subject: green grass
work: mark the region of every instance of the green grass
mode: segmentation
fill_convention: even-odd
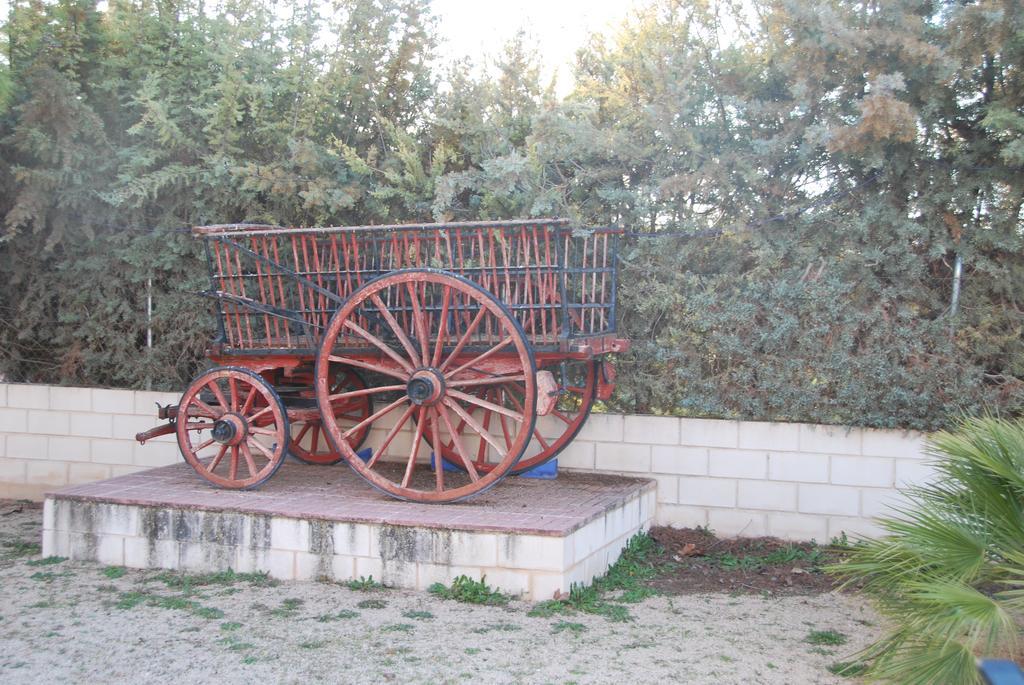
[[[42,582],[51,582],[57,578],[73,576],[74,574],[68,571],[61,572],[63,573],[45,572],[36,572],[30,575],[30,579]]]
[[[323,614],[316,617],[316,620],[320,622],[332,622],[338,620],[350,619],[359,616],[359,613],[355,611],[345,609],[347,610],[341,610],[333,614]]]
[[[113,566],[109,566],[104,568],[101,572],[107,579],[117,579],[123,577],[127,573],[127,569],[123,567]]]
[[[353,591],[377,591],[387,589],[381,583],[373,579],[372,575],[368,577],[361,577],[358,579],[353,579],[344,582],[341,584]]]
[[[414,625],[405,623],[398,623],[396,624],[389,624],[381,627],[381,631],[386,632],[410,632],[414,630]]]
[[[216,619],[223,618],[224,614],[220,609],[204,606],[184,596],[174,595],[158,595],[141,591],[131,591],[120,594],[117,601],[112,604],[116,609],[131,610],[143,605],[156,608],[184,611],[205,619]]]
[[[832,646],[845,644],[848,639],[846,635],[837,631],[831,630],[811,630],[805,638],[805,642],[815,645],[827,645]]]
[[[49,556],[43,558],[27,561],[25,565],[32,566],[44,566],[58,564],[67,560],[67,557],[55,556]]]
[[[329,643],[325,640],[313,640],[299,643],[298,647],[302,649],[306,649],[310,650],[315,649],[320,649],[326,647]]]
[[[419,611],[411,610],[403,613],[403,616],[406,618],[418,620],[429,620],[435,618],[434,614],[428,611]]]
[[[839,661],[831,664],[826,668],[830,673],[844,677],[856,677],[863,674],[867,669],[868,665],[863,662],[847,662]]]
[[[489,632],[512,632],[522,630],[521,626],[512,623],[502,622],[491,624],[472,629],[472,632],[478,634],[485,634]]]
[[[1,544],[4,550],[3,556],[10,558],[29,556],[33,556],[41,553],[41,547],[39,543],[19,540],[13,541],[5,541]]]
[[[225,622],[220,624],[220,630],[227,632],[232,632],[237,630],[244,626],[239,622]]]
[[[492,605],[506,605],[509,601],[509,597],[486,584],[486,575],[480,581],[474,580],[462,574],[454,579],[450,587],[436,582],[427,589],[430,593],[442,598],[471,604]]]
[[[580,623],[564,621],[559,621],[551,625],[551,633],[555,634],[563,632],[570,632],[573,634],[578,635],[587,630],[587,628],[584,624]]]
[[[788,545],[763,554],[746,554],[739,556],[728,553],[713,555],[706,558],[707,562],[726,570],[733,570],[756,571],[768,567],[799,563],[805,563],[810,569],[815,570],[827,561],[826,550],[817,546],[812,546],[808,549],[795,545]]]
[[[363,600],[357,603],[357,608],[368,609],[382,609],[386,608],[388,604],[385,600],[375,599],[366,599],[368,600]]]
[[[168,588],[180,589],[188,594],[195,587],[216,585],[229,586],[241,583],[262,587],[271,587],[279,585],[279,581],[270,577],[266,572],[238,573],[229,569],[225,571],[205,574],[194,574],[166,571],[150,577],[147,581],[163,582]]]
[[[296,598],[287,598],[282,601],[280,606],[272,609],[268,612],[272,615],[277,617],[286,618],[294,616],[304,603],[304,600]]]

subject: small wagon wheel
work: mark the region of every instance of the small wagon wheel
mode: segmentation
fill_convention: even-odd
[[[201,373],[187,388],[178,407],[176,432],[179,448],[185,459],[202,478],[219,487],[237,489],[250,489],[258,486],[274,474],[284,461],[289,430],[287,416],[281,399],[271,385],[259,375],[248,370],[234,367],[220,367]]]
[[[318,409],[313,408],[300,410],[297,417],[291,420],[291,430],[292,436],[288,449],[289,453],[300,461],[311,464],[328,465],[337,463],[343,459],[342,454],[332,448],[329,440],[323,428]],[[333,401],[332,406],[335,421],[345,430],[363,421],[372,413],[372,401],[369,395],[364,394]],[[330,370],[333,378],[330,389],[331,395],[337,395],[349,390],[364,390],[368,387],[363,377],[352,369],[336,365]],[[366,425],[351,435],[346,441],[357,451],[364,441],[369,431],[370,426]]]
[[[561,394],[549,416],[539,418],[530,444],[523,456],[510,472],[514,475],[523,473],[542,465],[553,459],[567,447],[581,430],[589,415],[595,400],[599,362],[591,360],[566,360],[565,365],[565,385],[562,387],[562,369],[556,366],[551,369],[559,382]],[[486,428],[495,440],[505,441],[507,433],[507,419],[501,414],[486,407],[471,407],[471,414],[481,426]],[[466,432],[466,421],[462,420],[454,427],[463,439],[463,445],[475,459],[474,463],[478,471],[490,469],[490,464],[484,457],[488,444],[470,431]],[[494,404],[515,409],[522,405],[522,400],[514,386],[478,389],[478,396]],[[454,449],[453,441],[443,439],[440,451],[446,461],[458,468],[464,468]]]
[[[393,272],[368,283],[351,295],[333,317],[325,332],[317,358],[315,387],[322,418],[335,401],[365,395],[389,395],[387,404],[347,431],[333,422],[324,422],[333,445],[357,472],[376,487],[400,499],[427,502],[457,501],[484,491],[506,475],[522,455],[532,437],[536,416],[536,368],[532,350],[516,318],[488,291],[461,276],[433,269],[412,269]],[[327,370],[332,362],[371,370],[375,379],[366,390],[331,393]],[[431,467],[431,449],[426,439],[428,430],[435,445],[444,439],[451,441],[466,470],[462,474]],[[489,443],[488,470],[478,470],[454,427],[460,420]],[[475,406],[499,411],[506,420],[509,440],[495,441],[469,412]],[[496,406],[479,397],[481,387],[513,387],[522,404],[517,410]],[[364,461],[351,447],[346,439],[364,427],[370,427],[370,456]],[[405,428],[409,433],[396,440]]]

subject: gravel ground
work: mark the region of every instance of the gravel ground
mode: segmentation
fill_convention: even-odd
[[[180,575],[39,558],[41,510],[24,506],[0,510],[0,681],[7,683],[70,682],[139,683],[381,683],[623,683],[636,681],[702,683],[849,683],[826,669],[878,636],[877,616],[860,597],[835,594],[781,597],[715,594],[656,596],[628,606],[632,619],[621,623],[593,614],[530,616],[532,604],[514,601],[505,606],[471,605],[416,592],[382,589],[358,590],[326,583],[269,583],[258,578],[232,578],[184,587]],[[834,631],[843,645],[811,644],[811,631]]]

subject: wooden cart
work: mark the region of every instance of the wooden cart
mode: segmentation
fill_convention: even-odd
[[[536,220],[353,227],[297,228],[242,224],[195,227],[192,234],[205,243],[212,287],[204,294],[216,300],[218,336],[207,354],[216,366],[196,377],[177,405],[159,409],[167,424],[138,435],[139,442],[174,431],[183,457],[205,480],[225,488],[255,488],[275,473],[288,455],[315,465],[345,461],[374,486],[399,499],[447,503],[481,493],[509,473],[522,473],[553,459],[577,435],[597,398],[607,399],[613,388],[613,371],[605,356],[626,350],[628,342],[615,334],[618,229],[573,229],[566,220]]]

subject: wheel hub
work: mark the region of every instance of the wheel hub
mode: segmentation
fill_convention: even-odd
[[[247,434],[247,422],[241,417],[234,414],[225,414],[214,423],[211,433],[213,439],[222,444],[231,445],[236,445],[243,441]]]
[[[431,368],[423,368],[416,371],[407,383],[407,394],[409,399],[413,404],[421,406],[425,405],[429,406],[435,404],[441,400],[444,394],[445,388],[444,378],[439,370]]]

